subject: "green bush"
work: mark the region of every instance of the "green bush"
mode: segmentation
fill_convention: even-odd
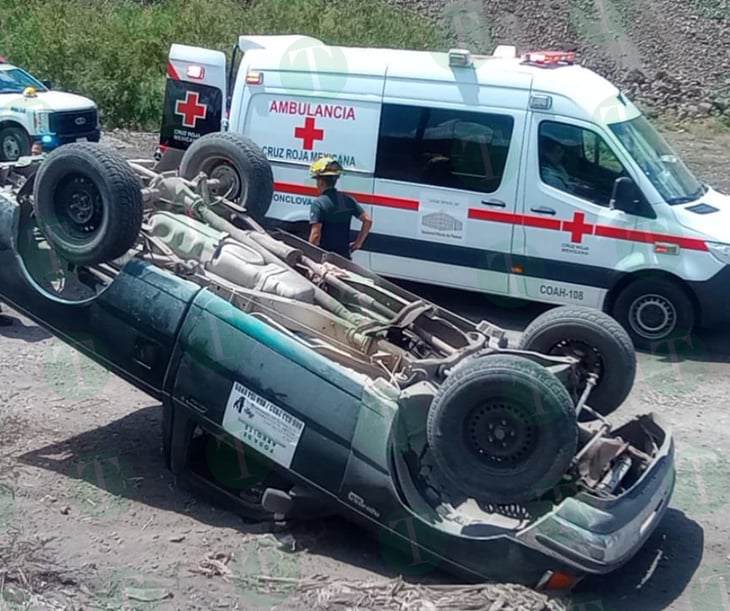
[[[159,126],[167,55],[172,42],[215,48],[228,52],[239,34],[305,34],[318,37],[331,44],[424,48],[443,48],[446,43],[445,34],[415,13],[396,8],[385,0],[370,0],[365,5],[343,0],[260,0],[256,2],[228,0],[3,0],[0,15],[0,53],[42,78],[51,79],[56,87],[91,97],[99,104],[103,126],[156,130]]]

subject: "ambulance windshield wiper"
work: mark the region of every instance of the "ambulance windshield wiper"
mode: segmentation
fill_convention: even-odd
[[[673,205],[677,205],[691,202],[699,198],[709,191],[707,185],[701,184],[700,188],[697,191],[690,195],[671,198],[669,198],[666,200],[668,204]]]

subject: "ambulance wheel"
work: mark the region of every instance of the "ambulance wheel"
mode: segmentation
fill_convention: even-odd
[[[691,298],[677,283],[665,278],[638,278],[623,289],[616,299],[612,311],[614,316],[627,330],[635,345],[641,349],[660,349],[673,340],[686,337],[693,331],[695,324],[695,311]]]
[[[502,504],[525,502],[536,498],[541,490],[549,490],[558,483],[569,467],[577,447],[578,427],[573,403],[566,389],[554,375],[543,367],[525,358],[513,355],[499,355],[474,360],[452,373],[438,390],[430,408],[427,421],[427,438],[435,465],[434,484],[451,497],[470,497],[480,502]]]
[[[614,318],[597,309],[577,306],[561,306],[547,311],[532,321],[525,330],[519,344],[519,349],[533,351],[548,355],[577,357],[580,361],[578,366],[579,378],[577,387],[570,389],[578,400],[583,392],[590,373],[596,373],[599,379],[587,399],[587,404],[604,417],[616,410],[627,398],[634,384],[637,366],[635,350],[629,334]],[[580,421],[590,420],[589,412],[582,411]]]
[[[96,144],[78,142],[64,145],[51,152],[39,167],[34,182],[34,209],[38,226],[54,250],[67,261],[79,265],[93,265],[118,259],[135,245],[142,227],[143,201],[140,181],[123,156],[115,150]]]
[[[18,160],[18,157],[30,155],[31,142],[27,133],[23,128],[14,126],[8,126],[0,130],[0,161],[11,162]]]
[[[180,175],[190,181],[203,171],[209,178],[220,180],[219,186],[211,188],[212,195],[223,196],[246,208],[247,213],[257,222],[262,222],[270,206],[274,189],[272,168],[262,149],[254,142],[238,133],[230,132],[215,132],[201,136],[186,150],[180,164]]]

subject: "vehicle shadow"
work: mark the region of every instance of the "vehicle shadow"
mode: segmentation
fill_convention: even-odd
[[[105,425],[22,454],[16,458],[23,465],[54,472],[69,479],[69,491],[83,486],[104,492],[105,504],[110,510],[129,501],[140,503],[161,511],[178,513],[209,527],[234,529],[244,534],[273,534],[285,542],[293,538],[297,543],[295,551],[303,547],[326,561],[340,561],[386,578],[393,578],[403,574],[403,567],[397,564],[390,566],[377,538],[340,518],[332,518],[290,522],[282,528],[273,523],[254,520],[232,510],[228,504],[185,483],[177,481],[165,464],[161,444],[161,424],[162,409],[158,404],[136,410]],[[448,582],[450,576],[431,571],[423,578],[442,583]],[[425,583],[417,575],[418,583]]]
[[[8,325],[0,324],[0,336],[12,339],[19,339],[29,343],[33,343],[45,340],[51,338],[52,334],[47,331],[43,328],[18,315],[15,311],[11,310],[4,304],[0,315],[13,323]]]
[[[274,534],[286,545],[296,541],[295,551],[303,548],[320,559],[324,565],[340,562],[386,579],[400,576],[407,582],[418,584],[456,584],[464,582],[435,565],[393,553],[378,535],[374,536],[340,518],[332,518],[291,522],[282,530],[270,523],[252,521],[196,491],[175,485],[175,479],[165,465],[161,447],[161,407],[153,405],[135,411],[106,425],[20,455],[18,461],[28,466],[55,472],[70,479],[103,490],[119,501],[135,501],[160,510],[179,513],[208,526],[230,528],[245,534]],[[699,564],[704,543],[702,529],[676,510],[670,510],[643,549],[616,573],[583,581],[574,594],[575,601],[602,599],[604,610],[628,609],[626,598],[643,610],[664,608],[681,593]]]
[[[701,563],[704,545],[704,532],[699,524],[687,518],[683,512],[670,508],[662,521],[641,550],[627,563],[614,572],[607,575],[587,578],[577,586],[570,597],[572,607],[576,609],[601,609],[605,611],[658,611],[667,608],[683,594]]]
[[[533,319],[555,306],[547,304],[430,285],[408,281],[391,279],[391,281],[405,289],[473,321],[486,320],[507,330],[512,337],[516,339]],[[676,364],[687,361],[725,363],[730,362],[730,330],[720,329],[702,329],[690,335],[672,342],[659,344],[654,349],[637,349],[639,353],[656,358],[659,362]]]

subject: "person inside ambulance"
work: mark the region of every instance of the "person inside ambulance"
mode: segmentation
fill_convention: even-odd
[[[332,251],[350,260],[353,251],[361,248],[372,226],[371,217],[353,197],[337,189],[336,184],[343,170],[341,164],[331,157],[321,157],[313,162],[310,167],[310,176],[315,179],[320,195],[311,202],[310,209],[310,231],[309,242],[327,251]],[[350,242],[350,226],[352,217],[359,219],[362,225],[358,235],[354,241]]]
[[[577,183],[570,175],[564,166],[563,162],[565,155],[565,147],[557,140],[548,136],[542,136],[540,150],[541,179],[547,184],[561,190],[573,193],[576,191]]]
[[[571,128],[561,129],[556,126],[541,126],[539,146],[540,175],[543,182],[555,188],[579,197],[593,200],[595,196],[595,187],[577,178],[569,172],[565,165],[566,149],[570,145],[580,146],[581,140],[570,133]]]

